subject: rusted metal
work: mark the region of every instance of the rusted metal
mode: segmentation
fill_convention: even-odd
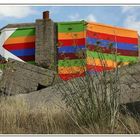
[[[49,18],[49,11],[44,11],[43,14],[43,19],[44,19],[48,20]]]

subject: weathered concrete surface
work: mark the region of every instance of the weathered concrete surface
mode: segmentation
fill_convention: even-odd
[[[55,24],[52,20],[48,19],[40,19],[36,20],[36,42],[35,46],[36,46],[35,58],[35,62],[40,66],[48,69],[55,70],[56,70],[57,66],[56,61],[56,55],[57,57],[56,52],[57,52],[56,47],[56,28]]]
[[[3,73],[2,78],[0,82],[0,87],[1,93],[8,95],[20,94],[27,93],[38,90],[38,89],[46,87],[52,85],[54,81],[55,77],[55,72],[33,65],[17,61],[18,60],[9,59],[8,63],[6,64],[6,68]]]
[[[65,108],[65,104],[63,100],[62,102],[61,92],[56,88],[58,87],[54,85],[49,87],[48,87],[44,89],[38,91],[32,92],[29,94],[19,94],[15,96],[12,97],[14,97],[23,98],[26,102],[30,108],[30,109],[34,108],[38,108],[38,106],[43,105],[47,107],[48,109],[57,108]]]
[[[122,68],[120,68],[119,73],[120,79],[121,91],[122,89],[121,94],[121,103],[127,103],[140,101],[140,61],[139,63],[131,65],[132,66],[126,66]]]
[[[35,23],[17,23],[15,24],[9,24],[1,28],[0,31],[6,28],[17,28],[30,27],[35,27]]]

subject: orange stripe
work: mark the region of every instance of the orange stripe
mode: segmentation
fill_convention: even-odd
[[[11,44],[24,43],[31,42],[35,42],[35,36],[27,36],[29,37],[26,36],[24,37],[18,37],[12,38],[8,38],[4,44],[4,45]]]
[[[87,61],[87,65],[91,65],[100,66],[104,66],[105,65],[107,67],[115,68],[117,66],[117,62],[110,60],[101,60],[97,58],[95,58],[87,57],[86,61],[87,59],[86,63]],[[130,64],[128,63],[130,62],[124,62],[121,64],[126,65]]]
[[[85,67],[79,67],[73,66],[71,67],[58,67],[58,73],[61,74],[72,74],[81,73],[85,72]]]
[[[85,32],[84,31],[82,32],[78,32],[64,33],[58,33],[58,39],[78,39],[85,38]]]
[[[104,33],[113,35],[122,36],[136,38],[138,38],[138,34],[137,31],[132,30],[128,30],[124,28],[123,30],[123,28],[119,28],[111,26],[99,24],[94,23],[90,23],[88,24],[87,25],[87,30],[89,30],[95,32]]]

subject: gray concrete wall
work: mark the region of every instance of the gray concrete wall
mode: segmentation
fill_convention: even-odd
[[[11,95],[27,93],[38,90],[38,88],[42,88],[45,87],[50,86],[53,84],[55,77],[56,73],[47,69],[46,69],[33,65],[21,62],[11,59],[9,59],[8,64],[7,62],[6,67],[3,73],[0,83],[0,88],[1,94]]]
[[[56,55],[57,57],[56,52],[57,54],[56,47],[56,27],[53,21],[49,19],[40,19],[36,20],[36,50],[35,61],[38,65],[39,66],[49,69],[54,70],[58,69],[55,67],[57,67],[56,62]]]

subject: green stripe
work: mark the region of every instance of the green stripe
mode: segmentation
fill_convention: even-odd
[[[84,66],[85,64],[85,60],[83,59],[75,59],[71,60],[59,60],[58,62],[58,66],[63,67],[77,66]]]
[[[58,23],[58,32],[65,32],[63,33],[68,32],[80,32],[85,30],[85,25],[83,21],[81,22],[72,22]]]
[[[15,37],[26,36],[30,36],[35,35],[35,28],[27,28],[23,29],[18,29],[9,37]]]
[[[117,55],[117,56],[116,58],[114,54],[110,54],[95,52],[87,50],[87,56],[90,57],[95,58],[99,58],[100,56],[101,59],[110,60],[114,60],[115,61],[117,57],[117,62],[128,62],[137,61],[138,59],[138,57],[134,57],[128,56]]]
[[[35,65],[36,64],[35,61],[29,61],[26,63],[33,64]]]

